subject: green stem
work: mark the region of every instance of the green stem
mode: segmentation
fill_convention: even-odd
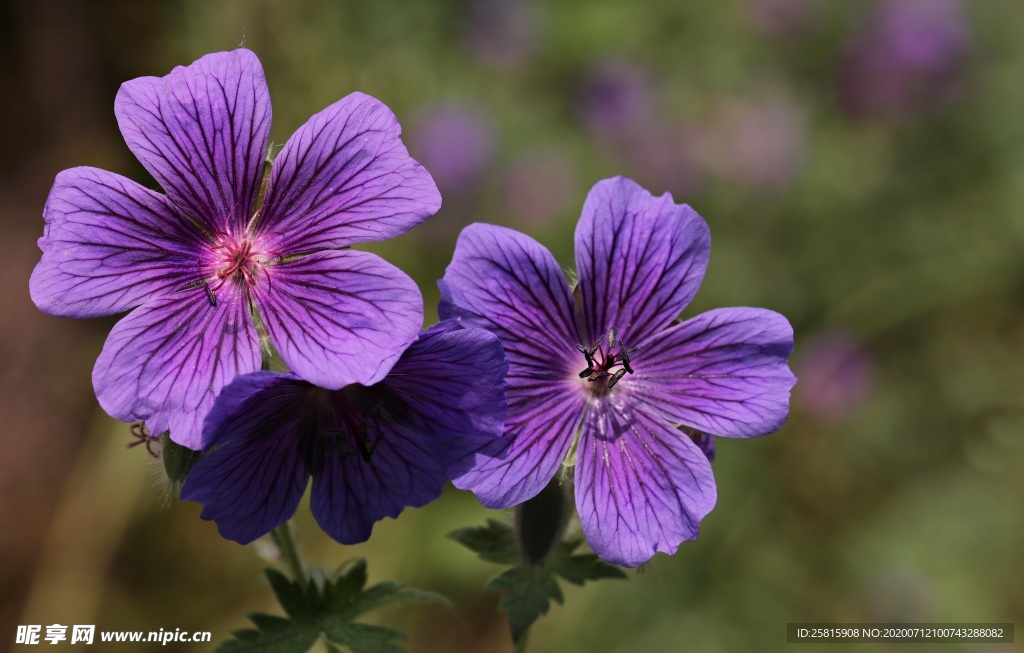
[[[515,653],[526,653],[527,647],[529,636],[529,631],[523,633],[517,643],[516,641]]]
[[[289,522],[285,522],[272,531],[272,536],[293,576],[302,586],[306,586],[307,582],[307,577],[296,547],[293,540]]]

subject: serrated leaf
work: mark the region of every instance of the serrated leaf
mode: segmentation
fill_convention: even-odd
[[[356,617],[384,605],[444,599],[438,595],[413,588],[406,588],[396,581],[385,581],[365,589],[367,572],[365,560],[359,559],[347,563],[330,575],[311,573],[310,580],[304,584],[291,580],[272,568],[264,571],[288,618],[257,613],[248,616],[258,628],[236,631],[234,640],[223,643],[216,653],[304,653],[322,636],[357,653],[400,653],[403,649],[394,642],[406,638],[400,630],[352,622]]]
[[[626,575],[620,568],[605,562],[593,554],[581,554],[563,558],[552,570],[566,580],[577,585],[582,585],[587,581],[605,578],[626,579]]]
[[[264,572],[278,601],[288,616],[295,620],[302,620],[315,618],[317,611],[317,606],[311,604],[308,588],[304,588],[299,582],[290,580],[282,573],[274,569],[268,568]]]
[[[496,520],[488,520],[486,526],[459,529],[450,533],[449,537],[477,554],[483,560],[500,564],[514,564],[519,558],[514,529],[509,525]]]
[[[305,624],[290,622],[287,628],[270,632],[261,630],[257,631],[253,630],[240,631],[236,633],[237,639],[227,641],[218,646],[214,653],[304,653],[310,649],[320,636],[318,630]],[[245,637],[239,637],[244,632]]]
[[[407,640],[405,634],[398,630],[385,627],[358,623],[348,623],[340,619],[330,619],[325,625],[324,634],[327,639],[334,644],[348,648],[354,653],[404,653],[405,649],[397,644],[392,640]]]
[[[500,604],[501,609],[506,611],[514,643],[518,642],[536,620],[549,611],[551,598],[562,603],[562,595],[556,581],[540,567],[513,567],[500,574],[489,582],[487,586],[493,589],[502,589],[507,591]]]
[[[438,594],[412,588],[404,588],[400,583],[393,581],[385,581],[374,585],[362,592],[359,596],[357,601],[341,611],[342,615],[351,619],[371,610],[388,605],[418,602],[436,601],[447,602],[446,598]]]

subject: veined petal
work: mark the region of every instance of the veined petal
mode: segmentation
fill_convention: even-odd
[[[180,498],[203,504],[202,518],[215,521],[222,537],[245,544],[265,534],[286,521],[293,515],[308,483],[310,471],[305,458],[304,438],[316,435],[320,414],[315,388],[293,376],[267,372],[258,372],[239,377],[224,388],[205,421],[203,443],[204,455],[187,476]]]
[[[404,273],[374,254],[351,250],[335,251],[320,252],[271,266],[267,271],[267,282],[257,287],[257,304],[272,340],[285,363],[301,378],[324,388],[338,389],[352,383],[372,385],[384,377],[407,346],[417,338],[423,319],[422,297],[416,284]]]
[[[354,544],[368,540],[374,523],[385,517],[397,517],[404,507],[421,507],[439,496],[447,477],[440,444],[421,429],[403,420],[395,424],[386,426],[381,441],[367,461],[358,454],[345,456],[339,451],[326,455],[319,469],[315,470],[311,498],[311,509],[320,527],[336,540],[344,544]]]
[[[491,508],[509,507],[535,496],[557,472],[568,451],[583,412],[583,396],[571,382],[585,363],[575,346],[579,341],[572,297],[565,277],[550,252],[532,239],[511,229],[477,223],[462,230],[453,259],[439,285],[443,299],[438,310],[442,318],[458,318],[463,325],[487,329],[500,337],[509,361],[508,415],[503,437],[482,447],[474,455],[469,469],[453,478],[455,486],[473,491],[484,505]]]
[[[164,77],[143,77],[123,83],[115,99],[115,114],[122,133],[130,149],[160,184],[174,203],[211,233],[221,231],[239,232],[250,219],[267,149],[271,117],[269,94],[261,64],[251,51],[240,49],[206,55],[187,67],[177,67]]]
[[[660,551],[672,555],[682,541],[696,539],[700,521],[714,506],[717,496],[712,470],[705,454],[685,435],[662,420],[643,411],[621,406],[617,407],[605,402],[587,411],[577,453],[575,484],[576,504],[585,536],[592,549],[605,561],[629,567],[638,566]]]
[[[583,319],[589,340],[601,339],[613,326],[629,346],[638,346],[643,338],[657,332],[674,320],[696,294],[705,272],[710,252],[710,232],[704,220],[689,206],[675,204],[670,194],[654,197],[630,179],[617,177],[597,183],[587,196],[575,236],[576,258]]]
[[[57,176],[44,208],[45,232],[38,244],[44,253],[31,278],[30,291],[35,304],[47,314],[80,318],[114,314],[128,310],[151,298],[162,296],[184,287],[201,275],[197,265],[201,234],[167,199],[122,176],[95,168],[79,167],[63,171]]]
[[[511,376],[508,394],[508,416],[502,437],[484,444],[458,465],[467,471],[457,472],[452,484],[459,488],[472,491],[484,506],[494,509],[505,508],[518,504],[538,494],[560,469],[580,424],[583,413],[583,396],[568,384],[563,386],[529,387],[514,385]]]
[[[788,367],[788,358],[793,348],[793,330],[784,316],[769,310],[752,308],[726,308],[707,312],[663,331],[649,341],[637,355],[636,374],[622,382],[622,389],[668,419],[709,434],[736,437],[749,437],[773,432],[782,426],[788,414],[790,390],[797,380]]]
[[[217,291],[215,307],[200,291],[176,293],[144,304],[117,323],[109,335],[93,370],[93,383],[100,404],[109,415],[125,421],[145,420],[151,433],[157,434],[169,429],[174,442],[193,449],[201,447],[203,422],[218,392],[238,375],[259,370],[261,359],[257,335],[244,300],[233,288],[226,285]]]
[[[495,333],[501,340],[513,370],[518,366],[535,368],[542,377],[564,378],[563,370],[579,366],[583,359],[574,347],[579,341],[572,295],[564,274],[549,251],[530,237],[507,228],[478,223],[466,227],[459,236],[452,261],[439,284],[442,299],[438,311],[442,319],[459,319],[464,325],[483,328]]]
[[[301,253],[346,246],[356,243],[384,240],[402,234],[438,211],[441,197],[429,173],[410,156],[400,137],[401,127],[391,110],[375,98],[354,92],[316,114],[289,139],[274,162],[267,194],[257,229],[275,250],[288,254]]]
[[[490,332],[480,329],[462,329],[453,321],[443,321],[426,330],[404,353],[381,384],[406,404],[409,410],[445,454],[454,454],[444,459],[450,460],[452,468],[461,467],[458,451],[477,447],[501,436],[506,416],[506,378],[508,363],[498,338]]]

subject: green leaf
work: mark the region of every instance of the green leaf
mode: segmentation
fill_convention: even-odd
[[[626,579],[626,574],[619,568],[605,562],[592,553],[573,554],[582,541],[578,538],[559,542],[543,562],[536,564],[521,561],[516,547],[514,530],[509,526],[490,519],[487,526],[454,531],[450,536],[477,553],[485,560],[512,565],[488,582],[487,587],[507,592],[499,606],[507,613],[513,641],[518,643],[537,619],[549,612],[551,600],[561,604],[564,599],[557,577],[577,585],[604,578]]]
[[[514,564],[519,558],[514,529],[509,525],[496,520],[488,520],[486,526],[459,529],[450,533],[449,537],[477,554],[485,561],[503,564]]]
[[[274,569],[264,570],[276,596],[287,614],[287,618],[257,613],[248,616],[257,628],[235,631],[233,639],[219,646],[216,653],[301,653],[309,650],[321,636],[333,643],[356,653],[401,653],[404,649],[394,642],[406,638],[399,630],[354,622],[355,618],[372,610],[387,605],[443,599],[439,595],[403,586],[396,581],[385,581],[366,588],[368,574],[365,560],[357,559],[348,562],[329,575],[316,570],[311,571],[309,581],[304,584],[289,579]]]

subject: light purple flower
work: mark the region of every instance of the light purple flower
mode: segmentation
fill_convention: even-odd
[[[330,388],[379,382],[422,326],[422,297],[411,278],[373,254],[346,249],[349,245],[391,238],[422,222],[439,208],[441,198],[429,174],[407,155],[394,114],[376,99],[354,92],[314,116],[288,140],[274,162],[262,205],[257,209],[272,110],[261,64],[251,51],[238,50],[204,57],[161,78],[145,77],[123,83],[115,101],[115,115],[128,146],[166,191],[164,196],[111,172],[81,166],[59,173],[44,209],[45,231],[38,244],[44,253],[31,278],[31,297],[48,314],[83,318],[133,311],[113,328],[94,369],[93,380],[99,402],[110,415],[126,421],[144,420],[153,434],[169,429],[175,442],[198,449],[202,421],[219,390],[237,375],[259,370],[261,358],[259,336],[251,313],[257,311],[282,359],[306,380]]]
[[[716,488],[707,456],[678,426],[716,436],[751,437],[780,429],[788,412],[789,392],[795,380],[786,362],[793,346],[792,329],[784,316],[759,308],[716,309],[677,324],[676,319],[696,293],[708,261],[710,238],[707,224],[688,206],[674,204],[670,194],[655,198],[632,181],[620,177],[599,182],[589,193],[576,231],[577,303],[573,291],[551,253],[529,237],[506,228],[477,224],[464,229],[442,282],[441,316],[460,318],[465,325],[489,328],[501,339],[510,362],[507,422],[503,438],[477,454],[473,468],[454,479],[456,486],[474,491],[485,507],[500,508],[518,504],[536,495],[564,465],[575,463],[575,500],[586,538],[596,553],[612,563],[636,567],[659,551],[673,553],[681,541],[696,538],[699,522],[715,505]]]
[[[470,188],[484,170],[491,158],[494,148],[494,137],[492,124],[483,108],[470,103],[450,101],[435,104],[429,107],[417,121],[412,148],[417,157],[429,167],[441,188],[446,192],[463,192]]]
[[[385,517],[397,517],[405,506],[419,507],[437,498],[451,474],[464,470],[467,455],[501,434],[505,413],[505,376],[509,367],[498,338],[481,329],[462,330],[451,320],[428,329],[407,349],[385,378],[373,386],[351,385],[336,391],[323,390],[293,374],[258,372],[239,377],[223,389],[205,423],[202,458],[188,474],[180,498],[204,504],[202,518],[215,521],[222,536],[245,544],[265,534],[292,517],[312,475],[311,509],[320,526],[339,543],[352,544],[368,540],[374,523]]]
[[[867,400],[873,387],[874,365],[869,352],[862,342],[851,334],[841,330],[830,330],[813,336],[803,343],[796,367],[804,381],[801,385],[795,401],[798,406],[825,422],[834,423],[842,422],[854,416]]]
[[[584,123],[597,135],[619,138],[623,132],[629,132],[645,125],[654,117],[656,104],[649,74],[644,68],[629,62],[611,59],[597,63],[587,74],[581,93],[579,110]]]
[[[882,0],[875,7],[867,24],[854,34],[846,46],[839,68],[839,94],[842,107],[851,114],[871,116],[896,116],[919,111],[932,111],[947,105],[959,95],[962,85],[962,75],[971,45],[971,29],[959,0]]]

